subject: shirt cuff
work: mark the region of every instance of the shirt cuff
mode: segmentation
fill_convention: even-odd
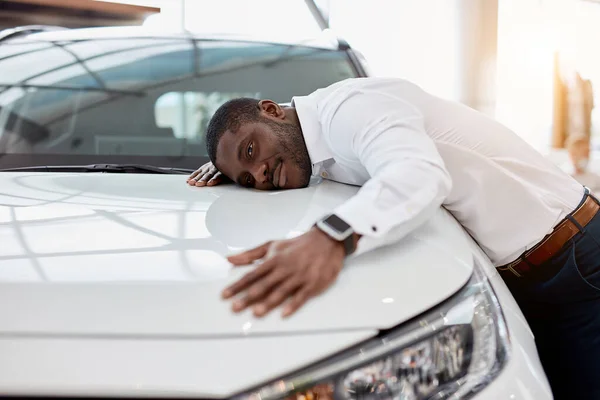
[[[375,182],[369,182],[367,186],[363,186],[359,193],[334,209],[334,213],[352,227],[355,232],[363,236],[378,238],[386,236],[389,231],[402,220],[410,216],[404,205],[389,205],[384,209],[380,209],[377,203],[376,199],[381,198],[381,194],[380,185]]]

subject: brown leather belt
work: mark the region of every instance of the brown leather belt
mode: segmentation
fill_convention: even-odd
[[[581,205],[566,218],[559,223],[554,230],[535,246],[523,254],[518,259],[511,263],[497,268],[501,275],[509,275],[520,278],[524,277],[538,266],[549,260],[556,254],[584,227],[590,222],[597,213],[600,208],[598,201],[586,191],[586,195]]]

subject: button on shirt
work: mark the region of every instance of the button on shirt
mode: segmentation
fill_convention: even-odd
[[[496,265],[502,265],[512,261],[547,235],[559,221],[576,208],[584,194],[583,186],[546,159],[510,130],[492,119],[463,105],[432,96],[408,81],[384,78],[360,78],[342,81],[306,96],[292,98],[292,103],[297,112],[313,168],[313,175],[343,183],[362,186],[358,193],[333,211],[363,236],[359,242],[357,254],[397,241],[431,217],[437,208],[443,206],[452,213]]]

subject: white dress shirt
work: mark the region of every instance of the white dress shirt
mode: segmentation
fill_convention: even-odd
[[[315,175],[342,183],[362,186],[358,194],[333,211],[363,236],[359,242],[357,254],[397,241],[424,222],[442,205],[453,214],[497,266],[512,261],[547,235],[559,221],[576,208],[584,194],[583,186],[532,148],[509,129],[484,115],[463,105],[432,96],[406,80],[382,78],[359,78],[342,81],[306,96],[292,98],[292,104],[296,108]]]

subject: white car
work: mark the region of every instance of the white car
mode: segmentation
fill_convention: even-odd
[[[0,42],[0,169],[0,240],[0,394],[14,396],[65,396],[138,398],[267,399],[552,399],[552,395],[537,354],[532,334],[511,294],[483,252],[443,208],[430,221],[397,244],[349,259],[334,286],[286,320],[277,311],[260,320],[246,312],[236,315],[220,297],[221,290],[249,269],[231,267],[224,257],[268,240],[296,236],[357,191],[354,187],[316,180],[307,189],[277,192],[258,192],[227,185],[210,188],[194,188],[185,184],[186,169],[200,165],[204,115],[229,96],[271,90],[276,101],[285,101],[300,88],[306,92],[349,75],[362,76],[353,51],[346,47],[308,47],[185,37],[155,38],[118,30],[56,31]],[[248,80],[253,71],[297,78],[287,86],[276,80]],[[274,50],[249,61],[256,48]],[[21,56],[38,63],[14,62]]]

